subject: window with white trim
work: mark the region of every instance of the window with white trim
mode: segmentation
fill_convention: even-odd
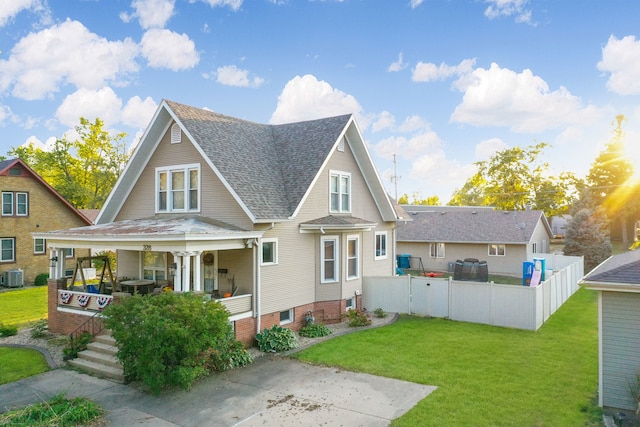
[[[166,260],[166,252],[146,251],[143,254],[143,278],[146,280],[152,280],[156,281],[161,280],[166,280],[166,273],[167,269]]]
[[[74,258],[75,253],[74,252],[74,248],[63,248],[62,251],[64,255],[65,258]]]
[[[491,256],[505,256],[506,249],[504,244],[489,244],[488,249],[488,255]]]
[[[537,253],[537,242],[533,242],[532,245],[532,253]]]
[[[387,259],[387,231],[381,231],[379,232],[375,232],[375,260],[382,259]]]
[[[35,238],[34,241],[34,254],[45,254],[46,252],[46,240],[42,238]]]
[[[294,319],[294,314],[293,309],[288,309],[290,310],[285,310],[280,312],[280,325],[288,324],[293,323]]]
[[[346,307],[345,307],[347,311],[350,310],[355,309],[355,298],[353,297],[346,299]]]
[[[28,216],[29,210],[28,193],[24,192],[2,192],[2,216]]]
[[[439,242],[437,243],[430,243],[430,257],[433,258],[444,258],[445,256],[445,243]]]
[[[339,240],[337,236],[323,236],[321,239],[321,282],[326,283],[337,282],[338,278]]]
[[[330,174],[330,212],[350,212],[351,200],[351,173],[331,171]]]
[[[157,201],[156,212],[180,212],[199,211],[200,165],[193,164],[156,169],[156,185]]]
[[[359,277],[359,236],[347,236],[347,279],[354,279]]]
[[[11,262],[15,261],[15,238],[0,238],[0,262]]]
[[[277,244],[278,238],[266,238],[262,240],[262,265],[273,265],[278,263]]]

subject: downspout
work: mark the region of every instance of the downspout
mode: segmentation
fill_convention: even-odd
[[[255,239],[252,249],[254,253],[254,266],[255,288],[254,308],[254,312],[256,315],[256,334],[261,332],[261,271],[259,262],[260,252],[257,248],[261,247],[261,238],[259,239]]]

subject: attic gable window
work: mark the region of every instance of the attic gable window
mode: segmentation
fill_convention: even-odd
[[[181,135],[182,135],[180,126],[176,123],[174,123],[171,127],[171,144],[176,144],[181,143]]]
[[[351,211],[350,207],[351,205],[351,173],[331,171],[330,174],[330,212],[338,212],[347,213]]]
[[[343,137],[339,142],[337,148],[338,151],[340,152],[344,152],[345,148],[345,140]]]
[[[156,189],[157,199],[156,212],[190,212],[199,211],[200,181],[200,166],[196,164],[158,168],[156,170]]]

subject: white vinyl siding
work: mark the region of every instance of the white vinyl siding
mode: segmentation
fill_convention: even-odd
[[[601,298],[601,344],[602,348],[601,361],[602,377],[601,392],[604,406],[635,411],[637,409],[637,405],[632,398],[629,389],[629,383],[635,380],[637,375],[640,371],[640,328],[640,294],[635,293],[602,291]]]

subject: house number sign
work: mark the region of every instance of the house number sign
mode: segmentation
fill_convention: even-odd
[[[149,245],[145,244],[144,246],[143,244],[143,251],[151,251],[152,247],[151,249],[151,245]]]

